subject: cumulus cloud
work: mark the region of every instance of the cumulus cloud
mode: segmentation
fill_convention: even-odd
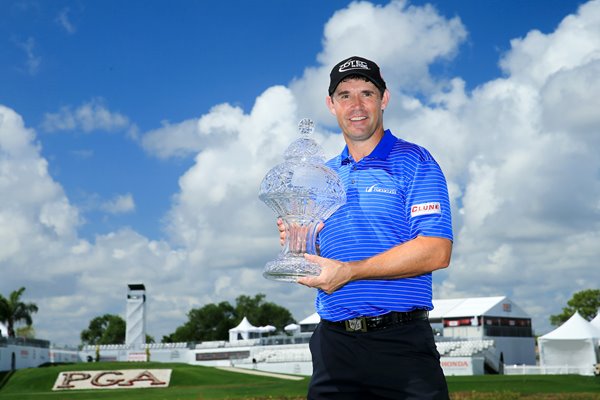
[[[35,142],[35,132],[24,125],[22,118],[12,110],[0,105],[0,193],[0,240],[3,244],[0,250],[0,263],[3,269],[3,281],[12,281],[17,274],[22,276],[23,271],[13,274],[4,272],[12,265],[19,268],[32,258],[43,257],[60,248],[63,244],[74,240],[80,220],[78,210],[70,205],[60,185],[53,180],[48,173],[48,164],[40,155],[39,147]]]
[[[103,203],[101,206],[101,209],[109,213],[114,214],[119,214],[133,212],[135,209],[135,203],[133,197],[130,193],[123,195],[117,195],[112,199]]]
[[[548,315],[558,312],[574,292],[600,282],[600,270],[597,265],[600,228],[600,159],[597,155],[600,127],[594,100],[600,96],[597,78],[600,49],[600,1],[585,3],[576,14],[566,17],[553,33],[530,32],[515,40],[499,61],[505,75],[466,92],[463,78],[439,79],[428,71],[433,63],[452,60],[468,32],[458,18],[446,19],[430,6],[417,7],[396,0],[382,7],[359,1],[335,13],[324,27],[323,50],[317,56],[318,64],[306,68],[303,75],[284,86],[265,88],[249,111],[227,104],[215,105],[208,113],[186,121],[169,122],[140,136],[141,145],[159,158],[193,156],[193,165],[179,178],[179,188],[165,219],[169,239],[156,242],[126,227],[85,241],[76,234],[80,216],[57,183],[47,174],[47,161],[40,156],[34,133],[13,110],[0,106],[0,264],[3,273],[2,288],[14,288],[27,280],[29,293],[40,307],[35,326],[41,336],[73,341],[61,328],[71,325],[77,333],[93,317],[105,312],[120,313],[124,307],[124,283],[144,282],[148,290],[151,334],[159,338],[183,322],[188,309],[210,302],[232,300],[241,293],[267,293],[269,299],[290,308],[297,319],[311,314],[314,292],[301,286],[267,281],[259,274],[265,262],[275,258],[279,250],[274,214],[256,198],[259,186],[268,169],[282,161],[282,152],[297,135],[297,120],[310,115],[318,122],[316,138],[331,156],[344,145],[324,105],[329,70],[337,60],[358,53],[379,61],[393,96],[386,113],[386,124],[396,135],[429,147],[447,175],[453,207],[455,238],[452,267],[434,274],[435,297],[507,295],[533,315],[535,330],[548,330]],[[132,125],[128,118],[93,101],[77,108],[67,107],[44,118],[43,130],[125,130]],[[135,209],[133,198],[126,195],[113,201],[122,210]],[[47,288],[58,287],[49,295]]]
[[[145,133],[141,140],[143,146],[147,151],[156,155],[161,158],[190,156],[196,154],[204,149],[216,146],[234,137],[239,126],[243,123],[244,117],[242,109],[228,104],[222,104],[213,107],[209,113],[197,119],[192,119],[174,124],[164,121],[162,127]]]
[[[600,6],[597,1],[591,1],[582,5],[575,15],[566,16],[554,32],[546,35],[536,30],[531,31],[523,38],[516,38],[511,41],[511,50],[500,60],[500,65],[505,73],[509,75],[514,80],[535,85],[542,85],[554,74],[562,70],[576,69],[598,58],[598,48],[600,44],[600,28],[597,14]]]
[[[79,130],[88,133],[95,131],[106,131],[110,132],[121,131],[135,132],[136,128],[130,121],[128,117],[118,112],[110,111],[105,105],[102,99],[96,98],[74,109],[70,106],[61,107],[60,111],[56,113],[45,113],[41,126],[44,131],[50,132]]]

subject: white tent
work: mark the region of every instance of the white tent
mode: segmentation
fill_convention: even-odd
[[[7,337],[8,335],[8,330],[6,326],[2,323],[0,321],[0,337]]]
[[[542,367],[557,367],[567,368],[577,373],[585,375],[592,375],[594,372],[594,367],[598,362],[600,358],[598,351],[598,344],[600,340],[600,330],[586,320],[577,312],[569,320],[553,331],[542,336],[538,340],[540,356],[540,363]]]
[[[318,324],[320,321],[320,316],[316,312],[299,322],[299,325],[307,325]]]
[[[291,333],[298,331],[300,329],[300,325],[292,323],[293,324],[289,324],[284,327],[284,331]]]
[[[253,326],[245,316],[238,326],[234,327],[229,330],[229,341],[231,342],[243,340],[254,339],[259,338],[262,334],[276,331],[276,327],[269,325],[259,327]]]
[[[258,327],[258,332],[261,333],[267,333],[274,332],[276,331],[276,327],[271,325],[268,325],[264,326]]]

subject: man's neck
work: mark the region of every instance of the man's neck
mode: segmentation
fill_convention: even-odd
[[[349,153],[352,157],[355,162],[358,162],[365,157],[372,153],[381,140],[384,135],[384,129],[382,128],[374,133],[369,139],[362,141],[353,141],[345,138]]]

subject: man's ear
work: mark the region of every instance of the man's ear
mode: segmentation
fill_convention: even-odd
[[[332,115],[336,116],[335,108],[333,102],[333,98],[332,100],[331,96],[326,96],[326,104],[329,110]]]
[[[388,89],[385,89],[384,93],[383,93],[381,109],[384,110],[387,106],[389,102],[390,98],[390,93]]]

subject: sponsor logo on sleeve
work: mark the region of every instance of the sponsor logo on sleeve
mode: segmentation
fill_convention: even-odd
[[[441,206],[439,202],[431,202],[427,203],[417,204],[411,207],[411,217],[433,214],[441,214]]]

